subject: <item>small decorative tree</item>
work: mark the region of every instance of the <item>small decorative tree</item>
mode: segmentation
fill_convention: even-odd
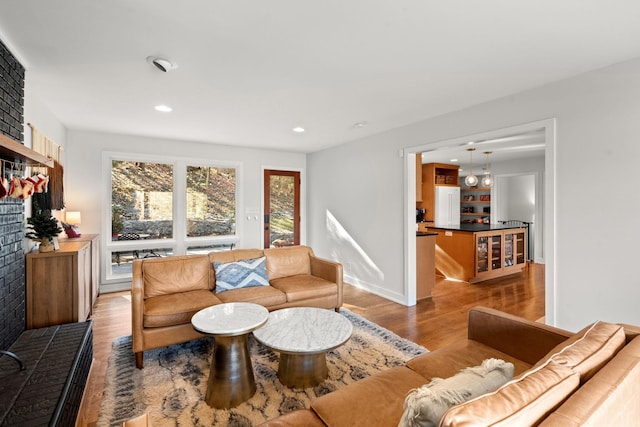
[[[39,251],[42,252],[49,252],[54,250],[54,246],[52,244],[52,238],[60,234],[63,230],[59,226],[57,220],[51,216],[51,212],[48,210],[41,210],[36,202],[33,205],[34,212],[31,217],[27,219],[28,229],[33,230],[26,233],[25,236],[33,240],[40,242]]]

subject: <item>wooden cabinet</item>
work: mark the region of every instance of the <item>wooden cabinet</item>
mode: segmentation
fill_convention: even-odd
[[[448,278],[474,283],[520,272],[526,267],[526,228],[520,228],[474,232],[431,228],[431,230],[438,233],[436,240],[438,251],[436,257],[436,268],[439,273]]]
[[[419,300],[431,297],[433,288],[435,284],[435,241],[436,233],[418,233],[416,239],[416,299]]]
[[[519,272],[526,266],[526,255],[525,251],[526,229],[521,228],[498,231],[475,233],[476,249],[476,270],[474,279],[470,282],[476,282]]]
[[[30,253],[26,255],[26,317],[27,329],[43,327],[60,324],[85,321],[90,316],[93,304],[97,298],[99,282],[99,256],[98,252],[99,242],[97,236],[89,235],[76,239],[61,239],[59,250],[48,253]]]
[[[461,187],[461,223],[467,223],[482,222],[486,224],[490,223],[491,213],[490,214],[491,200],[491,188],[477,187]]]
[[[425,222],[431,222],[435,221],[435,189],[436,185],[448,186],[455,187],[459,187],[459,166],[439,163],[422,164],[422,202],[417,203],[417,207],[426,209]]]

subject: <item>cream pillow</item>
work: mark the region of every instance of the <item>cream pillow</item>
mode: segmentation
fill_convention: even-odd
[[[429,383],[417,389],[412,390],[406,397],[404,406],[405,410],[398,427],[434,427],[438,425],[444,413],[452,406],[495,390],[513,378],[514,372],[514,365],[499,359],[488,359],[483,361],[481,365],[464,369],[457,374],[447,379],[435,378]]]

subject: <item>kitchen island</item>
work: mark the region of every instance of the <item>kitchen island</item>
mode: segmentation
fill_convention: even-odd
[[[527,229],[520,226],[497,224],[469,223],[452,225],[428,226],[428,231],[437,233],[436,240],[436,270],[447,278],[474,283],[521,272],[527,265]]]

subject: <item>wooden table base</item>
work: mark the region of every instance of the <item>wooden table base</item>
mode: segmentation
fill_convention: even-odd
[[[312,387],[319,384],[327,378],[328,374],[328,370],[326,362],[326,353],[323,352],[314,354],[297,354],[281,353],[279,362],[278,375],[280,382],[288,387],[297,388],[305,388]]]
[[[205,400],[209,406],[221,409],[226,409],[234,407],[250,398],[256,392],[256,387],[252,365],[248,348],[248,334],[233,336],[216,336],[214,352],[211,363],[211,367]]]

